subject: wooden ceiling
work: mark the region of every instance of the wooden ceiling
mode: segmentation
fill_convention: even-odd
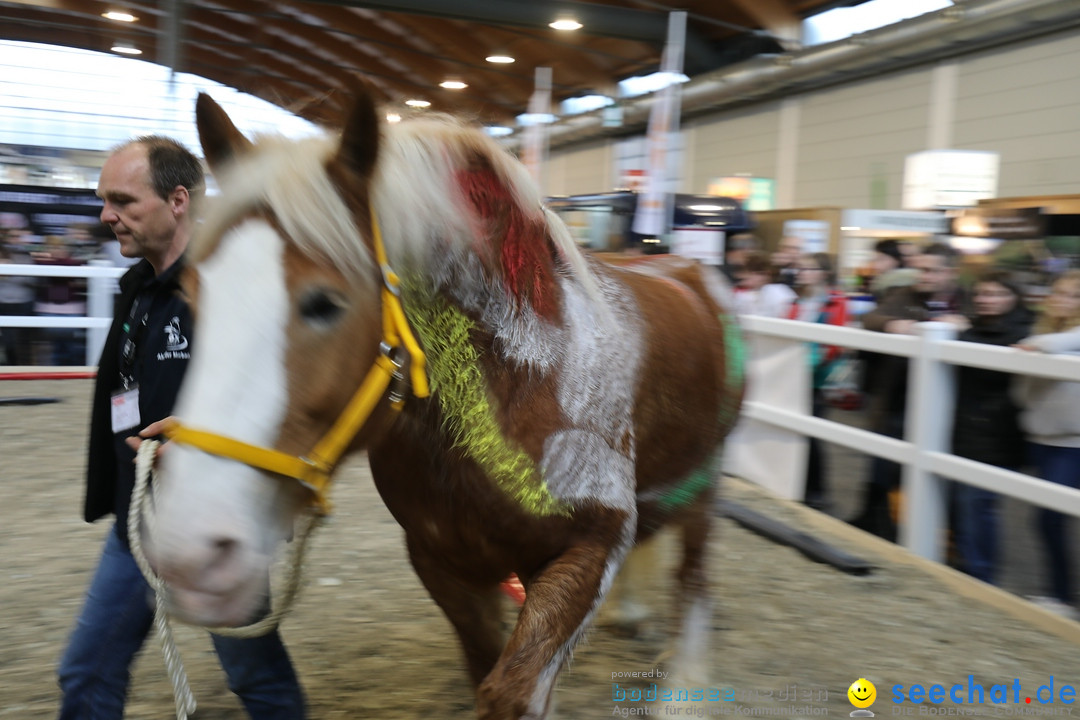
[[[348,78],[359,73],[375,85],[391,109],[413,98],[430,101],[433,109],[462,113],[488,124],[508,124],[526,108],[534,87],[534,68],[552,66],[554,101],[589,93],[613,95],[618,80],[658,70],[670,9],[688,11],[685,73],[692,76],[763,53],[781,53],[804,16],[828,8],[858,4],[865,0],[686,0],[678,7],[648,0],[578,2],[557,0],[405,0],[394,2],[235,0],[0,0],[0,37],[4,39],[54,44],[107,52],[119,41],[143,50],[142,59],[173,66],[179,71],[196,74],[268,100],[311,120],[330,125],[338,123]],[[573,16],[585,25],[580,30],[560,33],[547,24],[561,16]],[[124,11],[139,18],[130,24],[104,18],[106,11]],[[515,63],[498,65],[484,60],[493,53],[511,55]],[[445,90],[438,83],[450,79],[468,83],[464,90]]]

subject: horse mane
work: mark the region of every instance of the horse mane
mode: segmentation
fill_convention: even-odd
[[[255,140],[255,150],[239,158],[218,175],[218,184],[230,196],[227,204],[210,197],[204,222],[188,252],[193,262],[197,262],[211,254],[227,229],[247,215],[264,208],[273,210],[275,220],[304,254],[324,259],[360,281],[373,277],[374,259],[363,243],[358,241],[360,234],[351,211],[326,171],[326,165],[338,146],[333,136],[318,136],[293,141],[277,135],[259,135]]]
[[[383,126],[374,174],[369,179],[372,203],[380,224],[391,266],[403,277],[422,284],[426,295],[454,285],[500,291],[510,300],[504,311],[517,317],[534,314],[552,321],[558,314],[558,277],[574,277],[590,296],[599,295],[585,261],[561,219],[543,207],[541,195],[524,166],[480,130],[448,115],[435,114]],[[226,229],[247,215],[266,207],[299,249],[310,256],[322,258],[356,278],[373,278],[374,260],[357,227],[355,217],[327,170],[337,148],[337,137],[329,135],[294,140],[272,135],[260,135],[253,148],[220,174],[219,184],[230,196],[230,203],[209,202],[205,221],[189,253],[196,262],[210,254]]]
[[[517,310],[529,310],[550,318],[556,311],[556,276],[567,273],[588,285],[591,278],[579,250],[560,219],[544,209],[541,195],[524,166],[480,130],[448,115],[433,114],[385,127],[374,180],[374,200],[383,223],[390,259],[442,286],[454,280],[445,276],[471,263],[479,263],[483,281],[489,285],[500,284],[513,297]]]

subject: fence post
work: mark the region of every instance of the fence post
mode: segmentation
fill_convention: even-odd
[[[926,469],[926,452],[951,452],[951,438],[955,406],[954,367],[940,360],[940,343],[956,338],[956,326],[941,322],[925,322],[916,326],[921,339],[918,355],[912,358],[909,368],[908,402],[906,411],[905,438],[915,446],[914,456],[903,472],[903,501],[900,525],[900,542],[915,554],[939,563],[944,561],[943,538],[947,513],[946,482]]]
[[[87,317],[113,318],[114,297],[117,287],[116,278],[100,276],[90,276],[87,281]],[[86,350],[86,366],[92,366],[97,365],[108,333],[108,327],[104,328],[91,328],[87,329]],[[94,267],[114,267],[113,263],[105,260],[91,260],[88,264]]]

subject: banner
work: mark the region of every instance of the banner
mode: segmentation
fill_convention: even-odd
[[[530,120],[525,130],[522,159],[541,192],[544,193],[544,170],[546,163],[548,147],[548,125],[551,120],[552,69],[548,67],[537,67],[535,71],[534,92],[530,99],[528,110]]]
[[[673,174],[669,166],[675,154],[670,152],[678,131],[680,113],[681,85],[675,77],[682,74],[686,20],[686,12],[670,12],[669,17],[668,35],[660,72],[669,74],[672,82],[656,93],[650,116],[646,141],[648,166],[645,181],[645,190],[639,197],[632,228],[635,233],[654,238],[662,237],[670,232],[673,215],[673,198],[667,187],[669,177],[678,176],[678,168]]]
[[[808,444],[807,438],[800,434],[743,417],[725,442],[723,473],[746,479],[786,499],[801,501],[804,493]],[[755,401],[799,413],[810,414],[811,407],[810,367],[806,343],[748,333],[746,337],[748,355],[746,401]]]

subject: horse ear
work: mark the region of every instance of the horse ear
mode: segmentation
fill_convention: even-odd
[[[365,82],[356,78],[351,84],[353,95],[352,104],[347,115],[337,159],[345,166],[362,178],[370,174],[374,167],[378,151],[380,125],[374,96],[371,87]]]
[[[252,143],[239,131],[225,112],[210,96],[204,93],[199,93],[196,104],[196,124],[203,152],[211,171],[215,172],[229,160],[245,153],[252,147]]]

